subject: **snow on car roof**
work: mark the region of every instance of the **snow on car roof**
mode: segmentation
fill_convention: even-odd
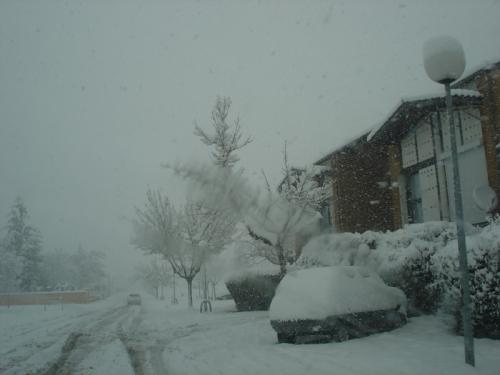
[[[360,312],[400,308],[405,312],[406,304],[406,297],[401,290],[388,286],[373,272],[361,267],[347,266],[335,266],[293,271],[287,274],[280,283],[270,307],[270,316],[271,320],[325,319],[329,316]]]

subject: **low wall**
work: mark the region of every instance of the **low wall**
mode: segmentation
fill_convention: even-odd
[[[95,301],[95,298],[87,291],[63,291],[61,292],[44,292],[22,293],[18,293],[0,294],[0,305],[43,305],[63,303],[73,303],[82,304]]]

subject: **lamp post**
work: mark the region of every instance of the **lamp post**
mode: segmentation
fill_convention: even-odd
[[[423,53],[425,70],[428,76],[434,81],[444,85],[446,94],[446,104],[450,133],[451,155],[453,170],[453,178],[455,209],[455,217],[457,229],[457,235],[462,292],[462,318],[464,339],[465,355],[465,362],[471,366],[475,365],[473,334],[472,333],[471,310],[471,299],[470,295],[466,243],[464,226],[463,207],[461,185],[458,162],[458,158],[455,127],[452,108],[451,83],[456,80],[463,74],[465,67],[465,57],[463,49],[460,43],[456,39],[446,36],[432,38],[424,44]]]

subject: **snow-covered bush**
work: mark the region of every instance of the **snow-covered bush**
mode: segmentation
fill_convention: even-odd
[[[315,238],[308,243],[297,263],[298,268],[341,265],[364,266],[377,272],[385,282],[403,290],[408,297],[409,313],[433,313],[439,308],[456,316],[457,330],[461,327],[461,313],[459,309],[461,293],[458,252],[455,224],[446,222],[431,222],[422,224],[414,224],[397,231],[383,233],[377,232],[331,234]],[[467,247],[471,294],[473,305],[473,323],[476,337],[485,337],[500,338],[500,218],[491,221],[483,230],[468,228],[467,239]]]
[[[351,233],[331,234],[315,238],[306,245],[297,263],[299,268],[306,268],[318,266],[348,265],[366,267],[376,272],[390,285],[402,289],[408,297],[410,314],[421,312],[427,313],[436,311],[440,298],[440,284],[437,279],[437,271],[433,257],[436,252],[456,237],[453,224],[445,222],[431,222],[427,223],[410,225],[398,231],[382,233],[378,232]]]
[[[240,311],[268,310],[275,293],[277,287],[281,279],[279,272],[279,267],[266,263],[264,266],[260,265],[240,272],[236,272],[228,276],[225,282],[228,289],[235,302],[236,308]]]
[[[472,305],[472,320],[475,337],[487,337],[500,339],[500,219],[491,221],[480,233],[467,237],[468,262]],[[459,333],[462,328],[460,305],[461,295],[459,264],[457,253],[457,242],[453,241],[436,255],[436,263],[440,265],[439,276],[444,290],[443,309],[449,312],[453,312],[456,318],[456,329]]]
[[[433,261],[432,254],[427,247],[423,249],[419,249],[417,253],[407,259],[398,273],[396,273],[392,283],[396,285],[405,292],[410,302],[410,309],[411,313],[421,312],[424,313],[433,313],[437,311],[441,298],[441,288],[438,279],[437,271]]]

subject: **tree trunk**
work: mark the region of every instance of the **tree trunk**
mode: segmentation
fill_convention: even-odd
[[[216,294],[215,283],[212,283],[212,293],[213,299],[215,302],[216,298]]]
[[[278,252],[278,258],[280,270],[280,276],[282,279],[285,275],[287,271],[286,266],[286,261],[283,247],[279,244],[278,244],[275,246]]]
[[[203,296],[204,300],[208,300],[209,299],[208,290],[208,285],[206,268],[204,265],[203,270]]]
[[[172,302],[173,304],[177,304],[176,291],[175,273],[173,273],[172,280],[173,289],[172,292]]]
[[[192,286],[192,283],[193,279],[186,279],[186,281],[188,285],[188,306],[191,307],[193,306]]]

